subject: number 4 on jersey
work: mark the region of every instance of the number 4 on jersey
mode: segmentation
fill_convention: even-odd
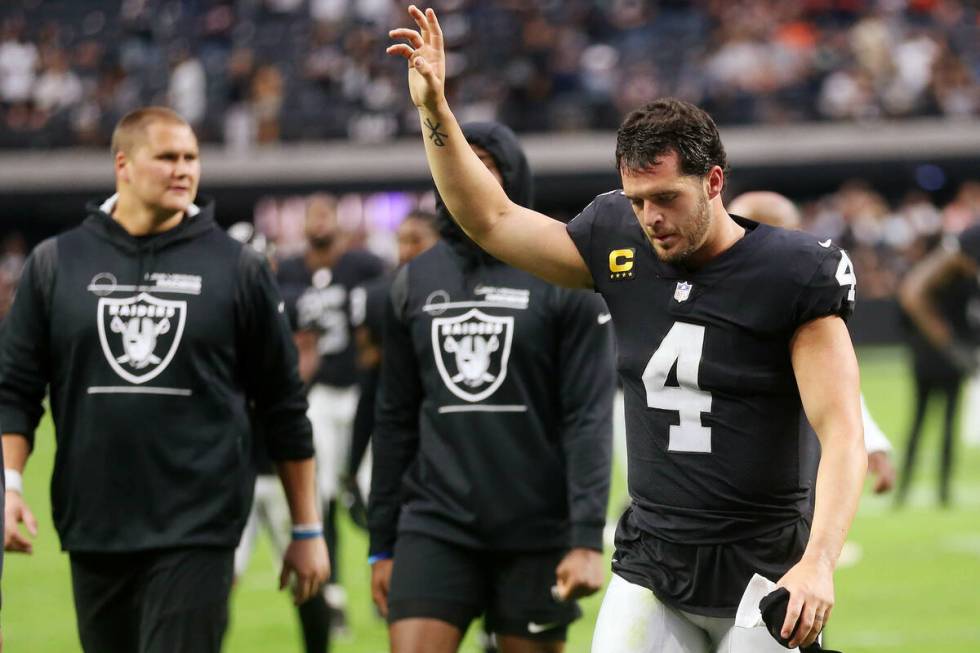
[[[701,414],[710,412],[712,403],[711,393],[700,389],[698,378],[706,327],[677,321],[671,328],[648,363],[642,376],[647,395],[647,405],[652,408],[675,411],[679,413],[680,424],[670,426],[668,451],[711,453],[711,429],[702,425]],[[676,361],[678,387],[666,387],[667,378]]]
[[[840,250],[841,258],[836,273],[836,279],[841,286],[850,286],[847,299],[850,303],[855,301],[856,276],[854,272],[852,263],[845,250]]]

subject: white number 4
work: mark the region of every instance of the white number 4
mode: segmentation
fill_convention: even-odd
[[[711,453],[711,429],[702,425],[701,414],[711,412],[712,394],[699,388],[698,378],[705,333],[705,326],[681,322],[675,322],[649,361],[642,376],[647,395],[647,405],[651,408],[675,411],[679,413],[679,425],[670,425],[668,451]],[[676,361],[678,387],[667,387],[666,383],[669,373]]]
[[[836,279],[841,286],[850,286],[847,299],[850,303],[855,301],[855,289],[857,281],[853,268],[852,262],[844,250],[840,250],[841,258],[836,273]]]

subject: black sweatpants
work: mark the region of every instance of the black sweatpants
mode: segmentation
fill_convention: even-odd
[[[218,653],[228,622],[228,602],[233,576],[233,549],[213,548],[183,548],[131,553],[70,553],[73,590],[79,635],[85,653]]]

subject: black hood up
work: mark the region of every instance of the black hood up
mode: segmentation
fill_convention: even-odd
[[[460,126],[468,143],[484,148],[491,154],[503,178],[503,187],[509,198],[517,204],[530,208],[533,204],[533,179],[527,159],[514,132],[504,124],[493,122],[471,122]],[[436,196],[436,207],[440,235],[464,261],[467,268],[498,263],[496,259],[485,252],[468,237],[452,218],[437,191]]]

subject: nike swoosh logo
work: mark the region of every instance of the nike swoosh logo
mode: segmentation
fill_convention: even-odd
[[[832,240],[833,239],[828,239],[825,241],[818,242],[818,243],[821,247],[828,248],[830,247]]]
[[[527,629],[530,634],[540,634],[559,627],[563,624],[556,622],[544,624],[540,624],[533,622],[528,622]]]
[[[598,314],[597,321],[599,325],[603,325],[611,320],[611,314],[608,313]]]

